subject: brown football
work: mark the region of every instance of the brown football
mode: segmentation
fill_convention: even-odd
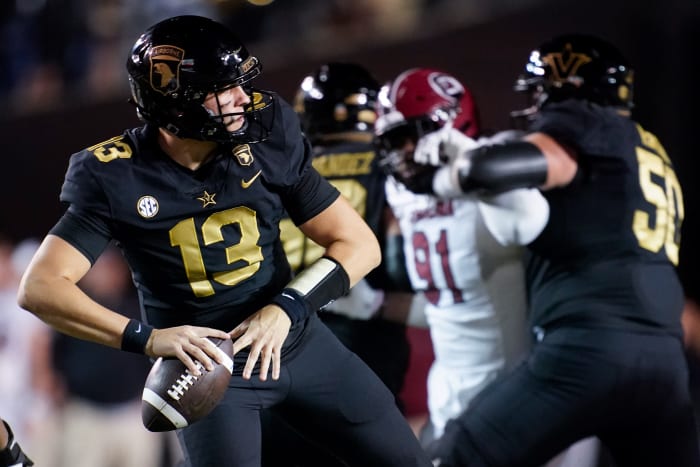
[[[233,347],[231,339],[210,338],[217,346],[221,352],[223,364],[219,364],[214,360],[214,370],[207,372],[199,362],[197,362],[202,374],[195,377],[178,358],[158,358],[147,376],[142,397],[142,420],[145,427],[152,432],[168,431],[182,428],[203,418],[221,401],[227,389],[233,369]]]

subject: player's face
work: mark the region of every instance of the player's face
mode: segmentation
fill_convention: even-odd
[[[213,115],[226,115],[223,121],[228,131],[233,132],[241,129],[245,122],[244,113],[244,107],[250,103],[250,98],[241,86],[235,86],[224,90],[216,94],[210,93],[206,98],[203,104],[206,109],[210,111]]]

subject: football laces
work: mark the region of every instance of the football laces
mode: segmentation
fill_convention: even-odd
[[[189,369],[186,369],[185,373],[182,373],[179,377],[167,392],[170,397],[177,401],[182,397],[189,388],[191,388],[198,379],[198,377],[191,373]],[[196,361],[197,369],[204,373],[206,370],[203,365],[198,361]]]

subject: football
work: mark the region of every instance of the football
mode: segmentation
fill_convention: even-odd
[[[182,428],[206,416],[221,400],[225,393],[233,371],[233,345],[231,339],[210,338],[218,347],[223,365],[214,361],[214,370],[206,371],[201,363],[196,362],[202,374],[195,377],[178,358],[157,358],[146,379],[142,396],[142,422],[149,431],[160,432]]]

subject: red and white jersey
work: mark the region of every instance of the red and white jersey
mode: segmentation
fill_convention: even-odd
[[[465,409],[472,397],[502,372],[517,362],[524,354],[529,339],[526,327],[526,306],[522,246],[533,240],[545,225],[548,215],[548,205],[538,190],[521,189],[487,198],[467,197],[441,200],[432,196],[413,194],[392,177],[386,183],[387,200],[400,226],[403,238],[407,270],[414,290],[425,294],[426,304],[425,311],[436,357],[428,378],[428,403],[434,435],[439,437],[447,420]]]

